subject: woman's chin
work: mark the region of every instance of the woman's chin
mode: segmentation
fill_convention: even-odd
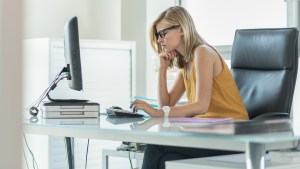
[[[175,50],[169,49],[164,49],[164,52],[169,53],[174,51]]]

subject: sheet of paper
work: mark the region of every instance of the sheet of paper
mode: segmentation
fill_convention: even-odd
[[[186,122],[193,123],[212,123],[223,122],[230,121],[233,119],[231,118],[195,118],[189,117],[191,118],[172,118],[168,120],[171,122],[178,123],[182,122],[183,123],[188,123]]]

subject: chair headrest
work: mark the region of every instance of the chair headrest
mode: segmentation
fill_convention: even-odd
[[[298,36],[298,32],[297,28],[278,28],[274,29],[245,29],[236,31],[232,51],[231,64],[232,68],[258,69],[290,69],[298,56],[298,46],[297,42]]]

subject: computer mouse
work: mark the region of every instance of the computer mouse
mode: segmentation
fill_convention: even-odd
[[[115,109],[123,110],[121,107],[117,106],[113,106],[110,108]]]

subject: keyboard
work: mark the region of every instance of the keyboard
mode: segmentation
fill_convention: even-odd
[[[143,117],[144,115],[137,113],[126,110],[118,109],[107,108],[106,110],[108,117],[117,118],[126,118],[124,117],[130,118]]]

